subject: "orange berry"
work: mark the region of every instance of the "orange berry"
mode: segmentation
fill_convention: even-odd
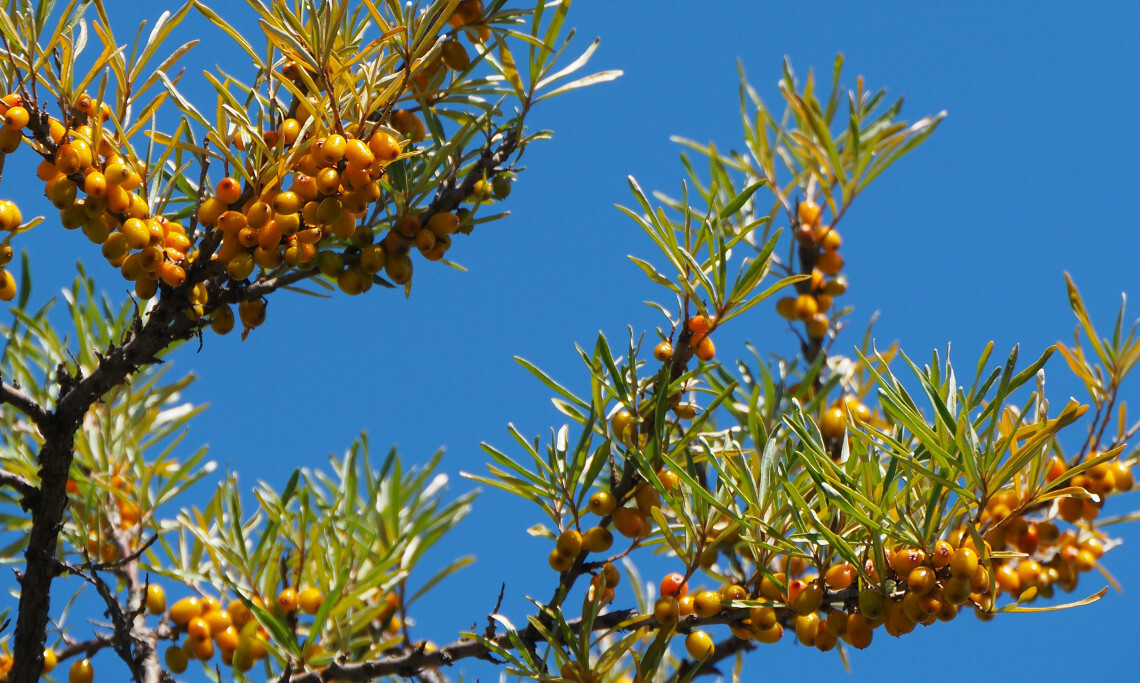
[[[0,301],[10,301],[16,298],[16,279],[7,268],[0,268]]]
[[[820,247],[826,252],[833,252],[840,248],[842,241],[841,237],[838,231],[829,226],[821,226],[816,232],[816,239]]]
[[[166,284],[172,287],[177,287],[183,284],[186,279],[186,274],[184,269],[180,266],[172,261],[164,261],[160,267],[160,277]]]
[[[1110,470],[1116,490],[1123,492],[1132,490],[1134,484],[1134,478],[1131,469],[1123,462],[1118,460],[1111,463]]]
[[[674,572],[667,575],[661,580],[660,587],[660,594],[663,596],[671,596],[679,599],[685,597],[688,591],[688,587],[684,577],[681,573]]]
[[[0,200],[0,230],[10,232],[16,230],[22,223],[22,213],[17,204],[10,200]]]
[[[240,198],[242,189],[239,181],[232,177],[225,177],[218,181],[215,188],[215,195],[217,199],[227,205],[231,205],[237,202]]]
[[[951,575],[958,578],[971,579],[977,571],[979,559],[976,551],[971,548],[965,547],[960,547],[954,553],[949,563]]]
[[[368,146],[375,159],[384,164],[392,163],[398,157],[401,151],[399,143],[391,134],[386,131],[381,130],[375,132],[369,139]]]
[[[716,318],[698,314],[689,318],[686,322],[686,326],[690,333],[695,336],[700,335],[707,335],[715,324]]]
[[[9,128],[14,129],[21,129],[27,126],[30,120],[30,114],[26,108],[22,106],[11,106],[4,115],[4,125]]]
[[[715,346],[710,337],[704,336],[696,346],[693,353],[701,360],[707,362],[711,361],[715,355]]]
[[[806,322],[812,318],[818,311],[818,302],[811,294],[800,294],[795,299],[793,305],[793,313],[795,319]]]
[[[816,266],[819,270],[828,275],[836,275],[841,271],[844,264],[844,258],[836,251],[830,251],[820,254],[816,262]]]
[[[323,592],[313,586],[302,591],[298,597],[298,603],[302,611],[308,614],[316,614],[322,605],[324,600]]]
[[[614,415],[610,424],[613,435],[620,441],[627,444],[632,443],[637,434],[637,427],[632,414],[627,410],[623,409]]]
[[[203,607],[200,600],[196,597],[191,596],[180,600],[174,603],[170,608],[169,613],[169,617],[172,622],[179,626],[186,626],[192,618],[200,617],[203,612]]]
[[[896,550],[891,554],[890,561],[891,567],[900,578],[908,576],[911,571],[925,561],[925,555],[924,551],[913,548],[901,548]]]
[[[347,147],[347,141],[342,135],[334,133],[325,138],[325,142],[321,147],[321,153],[323,160],[330,164],[335,164],[341,160],[345,155]]]
[[[644,535],[647,530],[647,524],[645,519],[639,511],[635,508],[620,507],[614,510],[612,514],[612,521],[616,530],[624,536],[628,538],[638,538]]]
[[[813,226],[818,222],[822,213],[822,207],[813,201],[807,200],[799,203],[797,207],[797,213],[800,221],[805,224]]]
[[[279,592],[276,603],[281,612],[288,614],[293,612],[298,608],[299,602],[299,596],[297,590],[291,587],[286,587]]]
[[[851,586],[857,576],[856,568],[851,565],[845,563],[831,566],[823,576],[828,587],[834,590],[843,590]]]
[[[426,227],[435,235],[440,237],[452,234],[458,231],[461,222],[455,213],[441,212],[437,212],[428,219]]]

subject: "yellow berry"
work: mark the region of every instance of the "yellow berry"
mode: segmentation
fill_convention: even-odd
[[[73,663],[69,671],[69,683],[92,683],[94,676],[94,671],[89,659],[85,658]]]
[[[166,599],[164,589],[159,584],[149,584],[147,588],[146,603],[146,608],[149,613],[153,615],[162,614],[166,609]]]
[[[315,614],[323,604],[324,596],[320,590],[314,587],[310,587],[302,591],[298,596],[298,600],[301,610],[308,614]]]
[[[191,596],[180,600],[175,603],[170,607],[169,614],[170,620],[175,624],[179,626],[186,626],[193,618],[201,616],[203,612],[203,607],[201,601],[196,597]]]
[[[686,650],[691,657],[696,660],[702,660],[712,655],[715,651],[715,647],[711,637],[706,632],[699,630],[694,630],[686,637],[685,644]]]

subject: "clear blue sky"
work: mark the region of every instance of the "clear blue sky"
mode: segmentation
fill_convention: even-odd
[[[938,3],[578,2],[569,14],[583,47],[596,35],[603,40],[592,67],[624,69],[623,79],[543,103],[531,124],[556,131],[555,139],[528,150],[525,171],[506,205],[513,216],[456,240],[452,255],[470,272],[418,265],[411,299],[377,289],[364,297],[320,301],[289,294],[272,297],[268,322],[246,340],[208,336],[201,354],[189,346],[173,356],[178,370],[200,376],[188,397],[212,406],[194,425],[187,444],[209,443],[213,458],[239,472],[245,490],[261,478],[281,487],[293,467],[322,467],[365,429],[378,455],[394,443],[408,461],[421,461],[442,446],[453,492],[470,488],[458,471],[485,471],[480,440],[509,449],[508,421],[533,436],[561,424],[545,389],[511,360],[522,355],[573,387],[586,386],[573,343],[591,344],[599,329],[624,346],[626,324],[650,334],[660,320],[642,301],[664,298],[625,257],[654,254],[644,234],[612,205],[633,203],[624,180],[632,173],[643,186],[676,194],[683,175],[673,134],[740,148],[737,62],[768,103],[776,103],[781,60],[787,55],[801,76],[810,67],[827,74],[837,51],[847,56],[846,83],[862,73],[870,86],[905,95],[909,120],[946,109],[950,115],[930,140],[878,180],[845,217],[843,235],[854,330],[881,311],[875,334],[882,347],[897,339],[915,359],[949,343],[964,372],[990,339],[1001,354],[1020,341],[1026,359],[1073,332],[1061,272],[1071,272],[1099,322],[1110,324],[1124,290],[1140,293],[1140,236],[1123,218],[1140,177],[1136,131],[1139,8],[1123,3],[1082,7],[1042,2],[1031,10],[982,2]],[[852,681],[950,667],[952,675],[1052,680],[1094,674],[1101,680],[1131,679],[1132,619],[1140,608],[1140,575],[1134,541],[1109,554],[1104,563],[1127,588],[1088,608],[1041,615],[1009,615],[983,625],[968,614],[897,640],[880,631],[869,651],[851,653]],[[476,553],[480,561],[421,605],[414,634],[443,643],[483,619],[506,581],[505,613],[520,624],[529,605],[523,595],[546,599],[556,579],[545,563],[550,543],[525,535],[540,513],[507,495],[485,490],[472,515],[434,557]],[[21,241],[31,252],[39,301],[67,283],[74,253],[93,264],[102,259],[80,234],[65,234],[50,221]],[[842,675],[838,657],[797,646],[790,637],[750,656],[749,676]],[[744,356],[744,338],[770,353],[792,355],[797,341],[766,309],[718,332],[719,357]],[[1058,357],[1046,368],[1054,406],[1078,391]],[[0,195],[42,194],[9,160]],[[227,55],[215,45],[197,47],[187,81]],[[125,288],[108,267],[91,268],[115,297]],[[1105,581],[1084,576],[1077,598],[1096,591]],[[320,421],[303,425],[295,419],[300,408],[320,411]],[[463,664],[467,671],[493,681],[491,668]],[[1132,382],[1124,398],[1138,405],[1140,383]],[[130,9],[129,16],[152,16],[157,10]],[[837,348],[858,342],[851,332]],[[250,420],[252,412],[280,419]]]

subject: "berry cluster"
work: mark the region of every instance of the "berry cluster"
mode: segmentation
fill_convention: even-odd
[[[233,328],[235,318],[227,303],[216,299],[221,288],[244,285],[258,271],[279,275],[291,269],[318,271],[352,296],[367,291],[382,274],[393,284],[406,285],[411,279],[413,250],[432,262],[443,258],[456,232],[471,232],[472,210],[420,211],[402,201],[389,206],[385,176],[390,165],[417,153],[409,147],[427,136],[424,121],[409,108],[341,116],[330,79],[288,59],[271,77],[309,96],[298,99],[256,143],[241,129],[217,144],[228,144],[245,157],[245,174],[225,177],[202,192],[190,228],[163,215],[164,199],[153,207],[147,196],[156,171],[131,154],[126,140],[119,139],[112,107],[84,93],[65,103],[61,119],[48,117],[36,103],[26,103],[20,94],[7,94],[0,104],[0,153],[14,152],[25,138],[43,159],[36,172],[65,229],[81,229],[143,299],[186,285],[187,315],[224,334]],[[443,73],[466,71],[472,62],[458,38],[461,29],[479,43],[491,37],[480,0],[464,0],[453,12],[437,58],[419,68],[408,82],[408,94],[424,108],[447,93]],[[478,203],[508,196],[511,178],[494,170],[471,186],[468,199]],[[11,236],[0,245],[0,300],[11,300],[16,295],[16,279],[3,267],[12,259]],[[239,297],[239,318],[247,330],[260,325],[265,315],[264,302]],[[5,199],[0,202],[0,230],[13,233],[22,225],[20,209]],[[375,219],[385,208],[390,218],[386,235],[377,243]],[[208,258],[211,264],[187,273],[199,258]]]
[[[146,606],[150,614],[165,614],[173,628],[173,639],[184,633],[186,637],[181,645],[175,644],[167,649],[164,656],[167,669],[177,674],[185,671],[191,658],[207,662],[218,652],[223,664],[241,671],[247,671],[268,654],[269,634],[259,622],[246,602],[235,598],[223,607],[219,600],[209,596],[183,598],[166,609],[166,602],[160,587],[152,585],[148,587]],[[293,619],[298,611],[311,615],[319,611],[324,601],[324,594],[319,588],[311,587],[298,591],[291,586],[280,591],[273,605],[273,611],[280,618]],[[325,653],[317,644],[304,653],[307,661]],[[265,601],[256,596],[249,602],[260,609],[266,609]]]
[[[843,239],[833,226],[821,224],[822,207],[811,200],[800,202],[797,207],[798,228],[797,237],[802,272],[809,275],[811,279],[797,285],[798,294],[794,297],[783,297],[777,301],[777,312],[786,319],[803,323],[810,339],[821,340],[826,335],[831,323],[828,312],[833,307],[833,297],[844,294],[847,289],[846,278],[840,273],[845,262],[839,251]]]
[[[980,516],[985,548],[980,553],[973,537],[962,525],[928,549],[903,546],[882,549],[885,566],[881,572],[872,557],[865,560],[860,570],[846,561],[822,566],[820,572],[810,572],[804,558],[779,556],[748,582],[690,594],[683,575],[676,573],[664,577],[653,613],[662,627],[670,628],[689,615],[706,620],[727,611],[732,634],[741,639],[770,643],[779,641],[788,627],[802,644],[827,652],[841,639],[857,649],[870,646],[874,630],[881,626],[889,635],[902,636],[917,626],[952,620],[963,606],[972,606],[979,619],[992,619],[995,600],[1004,593],[1021,602],[1052,596],[1056,585],[1066,591],[1075,590],[1080,573],[1092,570],[1107,547],[1095,531],[1081,525],[1095,516],[1096,504],[1070,520],[1063,511],[1071,500],[1087,502],[1080,498],[1064,498],[1037,519],[1020,510],[1016,492],[1004,492],[991,498]],[[1132,490],[1132,472],[1123,462],[1101,463],[1085,471],[1088,482],[1099,495]],[[686,638],[687,652],[698,660],[713,653],[712,640],[705,632],[693,629]],[[1073,522],[1079,527],[1061,532],[1057,520]],[[760,606],[733,607],[734,600],[766,603]],[[1065,471],[1062,463],[1053,470]],[[1073,483],[1084,486],[1085,479]]]

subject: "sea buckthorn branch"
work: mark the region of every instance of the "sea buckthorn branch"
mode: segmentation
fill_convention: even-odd
[[[33,484],[23,477],[4,469],[0,468],[0,487],[5,486],[12,488],[19,494],[22,500],[21,504],[29,508],[35,503],[33,502],[40,492]]]
[[[47,421],[49,414],[47,410],[18,386],[4,381],[0,381],[0,404],[9,404],[31,419],[34,424],[40,426]]]
[[[50,605],[51,583],[60,570],[55,556],[61,524],[68,502],[66,487],[72,461],[75,434],[89,408],[111,389],[122,384],[142,366],[161,362],[159,357],[173,342],[189,338],[195,332],[195,324],[168,300],[161,300],[148,313],[140,328],[130,330],[126,343],[111,346],[102,355],[98,367],[87,376],[75,375],[60,367],[59,384],[63,392],[41,428],[44,441],[38,457],[40,464],[40,496],[32,517],[32,526],[25,555],[26,565],[21,580],[21,594],[13,644],[16,655],[11,675],[12,683],[36,681],[40,673]]]

